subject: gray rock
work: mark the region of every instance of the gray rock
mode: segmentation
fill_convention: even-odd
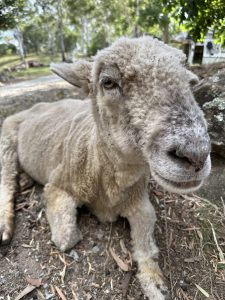
[[[78,254],[75,250],[71,250],[68,255],[68,256],[72,258],[77,262],[81,261],[80,260],[80,258]]]
[[[205,105],[204,104],[204,103],[209,102],[220,96],[225,93],[225,69],[222,69],[217,72],[213,75],[209,77],[207,77],[201,80],[198,84],[194,86],[193,90],[195,97],[195,98],[200,105],[201,106]]]
[[[100,249],[98,246],[94,246],[91,251],[94,255],[95,254],[99,253]]]
[[[225,202],[225,159],[217,155],[213,154],[212,157],[212,170],[210,175],[205,181],[202,187],[196,192],[195,193],[199,196],[207,199],[211,201],[219,206],[221,206],[221,196]]]
[[[212,151],[224,157],[225,157],[225,68],[219,69],[219,71],[215,69],[213,75],[211,71],[210,74],[211,76],[203,78],[193,89],[194,94],[195,98],[202,108],[205,114],[209,127],[209,131],[210,137],[212,141]]]
[[[2,274],[0,277],[0,286],[6,283],[7,280],[6,279]]]
[[[51,300],[49,299],[54,300],[55,300],[55,295],[49,292],[50,287],[49,286],[48,284],[44,284],[43,289],[44,287],[45,299],[47,300]]]
[[[96,235],[99,240],[103,240],[102,239],[104,235],[103,231],[100,229]]]
[[[225,158],[225,94],[220,97],[215,98],[213,101],[205,103],[203,107],[208,124],[209,133],[211,138],[213,148],[212,149],[213,151],[222,156]]]

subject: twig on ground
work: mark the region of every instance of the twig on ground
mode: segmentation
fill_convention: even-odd
[[[24,290],[20,293],[19,294],[15,299],[15,300],[19,300],[23,298],[23,297],[31,292],[35,289],[36,289],[36,286],[33,286],[29,284]]]
[[[220,262],[225,262],[225,259],[224,254],[218,243],[215,231],[212,223],[209,221],[209,223],[210,223],[213,235],[214,241],[216,245],[217,249],[219,253]]]
[[[164,219],[165,223],[165,230],[166,246],[168,260],[169,272],[170,281],[171,293],[173,300],[174,298],[174,293],[173,288],[174,290],[173,283],[171,268],[171,263],[169,249],[169,243],[168,238],[169,234],[168,229],[168,222],[167,217],[166,202],[164,197],[164,203],[165,215]]]
[[[221,197],[221,200],[223,209],[224,219],[225,217],[225,205],[223,197]]]
[[[107,244],[106,249],[109,249],[111,243],[112,231],[112,221],[110,224],[110,230],[108,238],[108,240]]]
[[[74,300],[78,300],[78,298],[74,289],[72,285],[71,284],[71,289],[73,296]]]
[[[129,285],[132,275],[132,271],[128,272],[125,274],[125,277],[122,283],[122,291],[123,297],[126,297],[128,290]]]
[[[56,292],[57,292],[61,300],[67,300],[65,296],[61,290],[60,288],[55,285]]]

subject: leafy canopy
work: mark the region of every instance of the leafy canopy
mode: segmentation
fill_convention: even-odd
[[[193,39],[197,41],[202,41],[206,35],[207,31],[211,28],[214,32],[214,34],[220,43],[224,43],[225,27],[225,4],[224,0],[171,0],[167,1],[163,0],[164,4],[165,10],[171,14],[169,15],[179,21],[179,23],[184,25],[189,32]]]
[[[24,10],[26,4],[26,0],[1,0],[0,3],[0,30],[6,30],[15,27],[18,21],[19,14]]]

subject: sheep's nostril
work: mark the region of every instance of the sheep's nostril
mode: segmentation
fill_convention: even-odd
[[[172,150],[168,152],[168,155],[174,160],[185,163],[192,164],[188,157],[187,157],[184,155],[178,150]]]
[[[176,149],[175,149],[168,152],[168,154],[172,160],[184,165],[194,167],[194,170],[196,173],[202,170],[204,166],[206,161],[209,154],[209,151],[195,151],[191,149],[189,152],[188,149],[182,149],[182,151],[180,148]]]

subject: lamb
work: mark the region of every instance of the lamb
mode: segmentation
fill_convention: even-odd
[[[210,172],[210,141],[207,131],[207,125],[202,112],[192,96],[191,84],[197,81],[197,77],[184,67],[185,56],[181,51],[168,46],[151,37],[133,38],[122,38],[109,47],[98,52],[93,62],[81,60],[71,64],[53,64],[52,70],[67,81],[83,90],[89,98],[84,101],[69,99],[53,103],[40,103],[26,110],[9,117],[4,121],[0,145],[0,153],[2,169],[1,176],[0,213],[0,239],[2,244],[9,242],[13,234],[14,214],[13,205],[15,192],[17,188],[17,177],[21,172],[43,185],[46,202],[46,214],[50,225],[53,243],[63,251],[72,248],[82,237],[76,223],[76,208],[85,204],[102,222],[115,220],[119,216],[127,218],[130,224],[133,244],[133,255],[138,264],[138,276],[145,294],[151,300],[164,300],[169,295],[158,264],[158,251],[153,235],[156,218],[153,206],[149,200],[147,186],[150,175],[167,190],[178,193],[185,193],[197,190]]]

